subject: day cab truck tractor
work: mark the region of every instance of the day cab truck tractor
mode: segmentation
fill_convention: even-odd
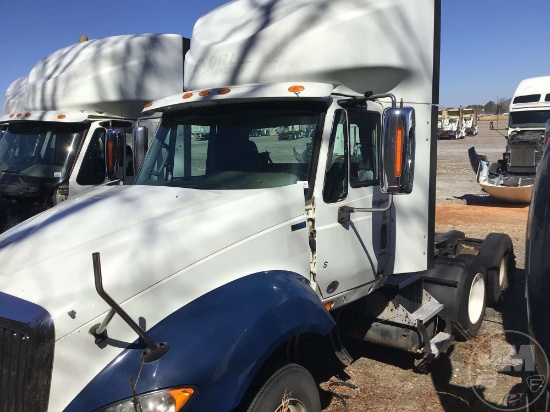
[[[116,181],[132,183],[134,174],[132,161],[131,134],[143,105],[152,99],[183,90],[183,60],[190,41],[174,34],[145,34],[115,36],[78,43],[54,52],[37,63],[27,77],[15,82],[8,90],[0,122],[8,125],[0,144],[0,232],[28,218],[96,185]],[[108,142],[112,134],[128,135],[128,142],[116,148]]]
[[[440,1],[429,0],[342,0],[319,7],[319,0],[283,0],[266,5],[239,0],[225,4],[197,21],[185,63],[185,92],[148,103],[143,116],[160,113],[161,120],[133,186],[98,186],[0,234],[0,325],[11,342],[0,368],[15,371],[3,385],[18,389],[0,392],[0,402],[11,410],[88,411],[276,411],[283,401],[292,410],[320,411],[319,391],[302,354],[315,354],[319,343],[332,341],[337,358],[348,365],[352,360],[340,338],[348,335],[412,352],[421,370],[452,343],[455,332],[464,340],[478,333],[488,299],[500,299],[499,276],[505,278],[514,261],[509,237],[495,233],[484,241],[467,238],[457,231],[438,235],[434,233]],[[251,132],[306,125],[313,133],[298,140],[278,140],[276,134]],[[141,147],[149,132],[142,125],[134,131],[134,145]],[[209,131],[207,139],[192,138],[197,126]],[[388,22],[404,22],[389,29]]]

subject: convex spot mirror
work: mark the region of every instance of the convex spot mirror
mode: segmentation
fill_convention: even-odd
[[[380,186],[382,192],[394,194],[410,194],[413,188],[414,172],[415,140],[415,112],[413,108],[391,108],[385,110],[384,117],[383,135],[381,149],[382,153],[381,160]]]
[[[105,149],[105,155],[107,174],[107,179],[111,181],[117,180],[124,181],[125,177],[126,167],[125,161],[126,155],[126,135],[124,130],[116,129],[111,129],[107,131]]]

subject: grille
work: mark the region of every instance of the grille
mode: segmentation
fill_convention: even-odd
[[[31,303],[0,293],[0,407],[0,411],[20,412],[33,411],[46,411],[48,406],[54,347],[54,327],[50,316],[46,311]],[[8,311],[12,318],[2,317]]]

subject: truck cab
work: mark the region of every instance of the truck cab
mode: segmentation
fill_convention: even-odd
[[[6,125],[0,147],[0,230],[3,231],[32,216],[100,184],[132,184],[134,175],[133,154],[131,134],[143,105],[152,98],[161,97],[166,91],[175,92],[183,89],[183,55],[188,49],[189,41],[178,35],[130,35],[91,40],[66,47],[49,55],[35,65],[28,76],[18,79],[8,88],[0,121]],[[116,144],[108,151],[108,135],[115,136],[122,143]],[[155,83],[161,78],[170,82],[160,86]],[[116,164],[117,171],[107,170]]]

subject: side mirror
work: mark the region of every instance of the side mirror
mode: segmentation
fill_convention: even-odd
[[[109,129],[106,136],[105,155],[108,180],[119,180],[123,182],[125,178],[126,167],[125,163],[126,151],[126,135],[123,130],[115,129]]]
[[[133,143],[132,142],[133,150],[133,162],[135,174],[136,177],[148,149],[148,131],[147,127],[140,126],[133,129],[133,135],[132,133]]]
[[[410,194],[413,188],[414,172],[415,142],[415,112],[413,108],[389,108],[385,112],[382,143],[381,148],[382,152],[381,161],[380,186],[383,193],[400,194]]]

